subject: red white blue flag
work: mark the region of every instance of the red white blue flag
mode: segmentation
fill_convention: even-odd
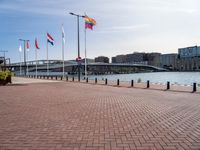
[[[50,34],[48,32],[47,34],[47,42],[51,44],[52,45],[54,45],[54,40]]]
[[[35,38],[35,45],[36,49],[40,49],[38,43],[37,38]]]

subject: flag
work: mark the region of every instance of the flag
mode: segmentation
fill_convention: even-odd
[[[30,48],[29,41],[26,41],[26,48],[28,52]]]
[[[48,32],[47,34],[47,42],[51,44],[52,45],[54,45],[54,40],[50,34]]]
[[[36,37],[35,40],[35,47],[36,49],[40,49],[38,45],[38,42]]]
[[[22,52],[22,48],[20,44],[19,48],[19,52]]]
[[[87,29],[87,28],[92,30],[94,25],[96,25],[96,21],[92,18],[91,18],[86,15],[84,18],[85,18],[85,29]]]
[[[64,45],[65,43],[65,34],[63,24],[62,26],[62,38]]]

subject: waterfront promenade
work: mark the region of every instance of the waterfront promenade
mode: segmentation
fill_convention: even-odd
[[[34,79],[14,78],[13,85],[3,86],[0,87],[0,150],[11,149],[35,149],[48,150],[52,149],[61,150],[77,150],[81,149],[94,150],[121,150],[138,149],[142,150],[155,149],[161,150],[162,149],[192,149],[196,150],[200,149],[200,95],[187,92],[176,92],[135,88],[129,88],[71,82]]]

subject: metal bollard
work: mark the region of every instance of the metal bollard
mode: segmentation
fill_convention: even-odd
[[[68,81],[68,76],[66,76],[66,81]]]
[[[119,86],[119,79],[117,79],[117,86]]]
[[[63,79],[62,75],[61,77],[61,81]]]
[[[170,82],[168,80],[167,85],[167,90],[171,89],[170,88]]]
[[[107,77],[105,80],[105,85],[107,85]]]
[[[193,92],[196,92],[197,90],[197,86],[196,85],[198,84],[194,83],[193,84]]]
[[[95,78],[95,84],[97,84],[97,78]]]
[[[150,82],[151,81],[147,80],[147,88],[151,87],[150,86]]]
[[[87,76],[86,81],[88,84],[88,78]]]
[[[72,81],[74,82],[74,77],[72,77]]]
[[[57,76],[55,77],[56,79],[57,81]]]
[[[134,80],[131,80],[131,87],[135,86],[134,85]]]

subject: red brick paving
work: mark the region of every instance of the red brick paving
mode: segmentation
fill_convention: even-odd
[[[125,150],[136,149],[140,150],[157,149],[181,149],[200,149],[200,95],[196,94],[176,92],[158,91],[142,89],[115,87],[100,85],[83,84],[68,82],[61,82],[59,83],[48,83],[32,84],[8,86],[0,87],[0,150],[9,149],[32,149],[48,150],[52,149],[59,150],[110,150]]]

